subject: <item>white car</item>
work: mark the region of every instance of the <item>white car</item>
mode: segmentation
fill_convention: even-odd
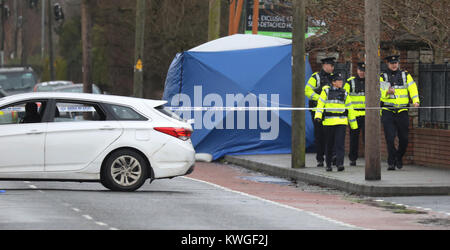
[[[23,180],[38,181],[55,181],[100,182],[107,188],[116,191],[134,191],[140,188],[147,179],[151,180],[177,177],[190,174],[194,170],[195,152],[190,137],[193,131],[191,125],[182,120],[178,116],[164,108],[166,102],[125,97],[74,93],[31,93],[5,97],[0,99],[0,180],[9,181]]]

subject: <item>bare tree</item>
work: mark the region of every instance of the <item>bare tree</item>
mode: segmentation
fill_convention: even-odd
[[[449,12],[450,4],[450,0],[407,0],[387,1],[383,1],[383,16],[382,21],[385,26],[396,34],[399,31],[403,31],[417,39],[426,43],[433,50],[434,54],[435,63],[441,64],[444,63],[445,54],[450,52],[450,17]]]

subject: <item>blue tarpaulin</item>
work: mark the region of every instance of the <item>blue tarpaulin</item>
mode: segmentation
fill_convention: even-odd
[[[205,46],[178,54],[171,64],[166,81],[164,99],[168,101],[168,106],[180,107],[292,107],[292,46],[289,40],[250,35],[240,35],[220,39],[209,43]],[[291,153],[291,111],[217,111],[212,109],[205,111],[183,111],[177,112],[186,120],[194,119],[192,141],[197,153],[211,153],[215,159],[228,155],[259,154],[284,154]],[[309,149],[314,145],[314,130],[309,112],[306,112],[306,144]],[[308,62],[306,69],[307,80],[311,76],[312,72]],[[272,44],[270,39],[274,39]]]

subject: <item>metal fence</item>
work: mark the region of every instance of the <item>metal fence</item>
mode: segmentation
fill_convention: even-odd
[[[419,81],[418,83],[421,100],[421,104],[423,107],[427,107],[450,106],[450,64],[419,64]],[[450,124],[450,109],[421,109],[419,113],[419,118],[420,126],[425,127],[435,127],[448,129]]]

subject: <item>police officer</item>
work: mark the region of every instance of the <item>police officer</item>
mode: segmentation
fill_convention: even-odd
[[[409,122],[408,108],[410,104],[410,99],[411,99],[414,107],[420,107],[420,102],[417,85],[410,74],[406,71],[400,69],[399,59],[399,55],[394,55],[385,58],[388,68],[381,76],[381,90],[382,120],[388,152],[388,170],[391,171],[404,168],[402,160],[406,152],[408,144]],[[398,150],[395,146],[394,141],[397,135],[399,139],[399,145]]]
[[[326,137],[326,160],[327,166],[326,171],[332,171],[333,151],[336,155],[336,163],[338,171],[344,171],[345,143],[345,138],[347,126],[349,123],[352,129],[358,129],[358,126],[351,100],[347,92],[343,89],[344,79],[342,74],[338,73],[333,75],[332,86],[326,86],[324,87],[319,99],[315,117],[315,122],[323,124]]]
[[[305,88],[305,94],[308,99],[309,97],[309,108],[316,108],[319,100],[320,95],[322,91],[325,86],[331,86],[331,77],[333,74],[335,67],[335,57],[329,57],[321,60],[322,64],[322,68],[320,72],[315,72],[309,80]],[[317,167],[323,167],[324,165],[325,144],[324,129],[322,124],[315,121],[315,111],[311,111],[311,115],[314,125],[314,131],[315,141],[317,152],[316,159],[318,163]]]
[[[357,121],[358,125],[358,129],[350,131],[350,149],[349,158],[351,166],[356,166],[356,162],[358,158],[359,144],[359,140],[361,132],[362,132],[364,140],[365,130],[365,116],[366,114],[365,109],[366,105],[365,88],[365,70],[366,66],[364,62],[357,63],[357,76],[352,77],[348,79],[346,84],[344,88],[347,92],[351,98]]]

